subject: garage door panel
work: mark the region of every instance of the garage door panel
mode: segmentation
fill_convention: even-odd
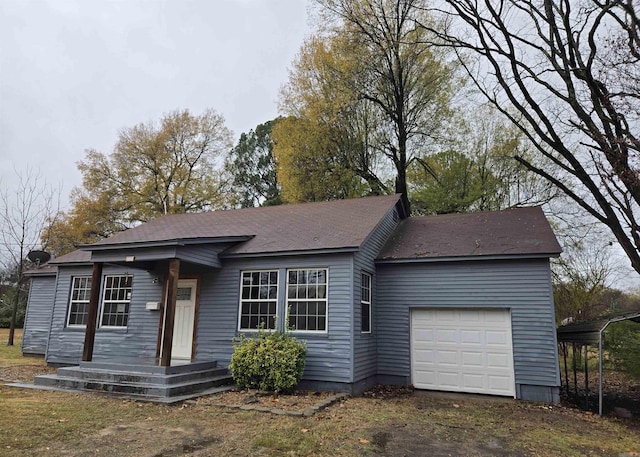
[[[461,376],[462,382],[462,387],[461,391],[472,391],[477,392],[486,389],[486,375],[478,373],[476,374],[466,373]]]
[[[463,312],[458,312],[458,322],[465,323],[478,323],[483,321],[484,314],[479,311],[470,310],[466,310]]]
[[[455,329],[435,329],[435,343],[442,345],[458,345],[458,335]]]
[[[457,310],[447,310],[441,309],[433,312],[434,317],[433,320],[435,322],[446,325],[449,323],[453,323],[458,321],[459,317],[457,314]]]
[[[464,345],[475,345],[479,346],[483,344],[483,332],[479,330],[460,330],[460,342]]]
[[[416,338],[416,340],[427,344],[435,342],[435,330],[433,329],[426,329],[418,328],[414,330],[414,331]]]
[[[487,367],[499,368],[503,368],[507,369],[511,366],[508,354],[500,353],[486,353],[487,361]]]
[[[507,344],[510,339],[509,335],[506,331],[502,330],[485,330],[486,341],[487,345],[498,345],[503,346]]]
[[[449,388],[445,390],[451,390],[456,388],[459,384],[459,372],[444,371],[440,371],[436,373],[437,385],[441,388]]]
[[[411,318],[412,382],[416,388],[492,394],[514,396],[515,386],[513,371],[513,363],[510,314],[506,309],[493,310],[471,309],[441,309],[433,308],[428,310],[413,310]]]
[[[463,365],[469,367],[486,368],[486,358],[484,357],[484,353],[480,352],[470,351],[461,351],[461,361]]]
[[[435,355],[437,364],[443,366],[458,366],[459,362],[459,352],[455,350],[454,351],[448,350],[438,350]]]

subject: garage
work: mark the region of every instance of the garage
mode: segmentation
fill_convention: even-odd
[[[411,379],[415,388],[422,389],[476,393],[515,397],[515,388],[510,310],[506,309],[437,308],[411,310]]]

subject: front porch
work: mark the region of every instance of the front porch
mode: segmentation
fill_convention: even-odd
[[[146,401],[169,404],[200,396],[212,394],[229,389],[234,382],[226,367],[219,367],[216,361],[206,362],[172,361],[171,365],[166,366],[160,365],[156,359],[144,359],[125,358],[116,360],[110,359],[99,359],[81,362],[78,366],[60,367],[54,375],[43,375],[35,377],[33,387],[43,389],[100,392]]]

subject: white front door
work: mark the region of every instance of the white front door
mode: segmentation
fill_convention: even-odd
[[[195,316],[197,283],[197,279],[183,279],[178,281],[178,285],[173,335],[172,350],[172,359],[186,359],[190,360],[192,356],[193,339]]]

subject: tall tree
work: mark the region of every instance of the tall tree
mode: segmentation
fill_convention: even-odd
[[[347,156],[339,145],[346,138],[341,135],[343,131],[306,118],[288,117],[280,121],[274,128],[275,150],[277,161],[279,182],[282,188],[283,199],[288,202],[318,201],[340,199],[362,196],[367,191],[360,178],[350,164]]]
[[[24,273],[30,264],[26,258],[28,253],[37,248],[43,249],[47,247],[41,244],[40,235],[50,220],[55,220],[55,215],[59,212],[60,196],[60,189],[50,185],[45,178],[39,171],[30,168],[23,172],[16,171],[17,182],[14,188],[0,186],[0,245],[2,249],[0,257],[5,272],[9,272],[13,289],[12,293],[4,295],[5,300],[11,300],[11,313],[8,345],[13,345],[18,309],[26,304],[25,277]]]
[[[640,109],[640,24],[633,0],[615,0],[604,2],[597,0],[546,0],[538,2],[511,0],[492,1],[444,0],[444,7],[432,9],[446,25],[443,29],[426,23],[424,28],[435,34],[439,43],[455,48],[461,56],[468,74],[485,97],[525,134],[535,147],[542,164],[536,164],[524,156],[515,157],[525,167],[543,177],[567,195],[588,214],[608,227],[630,260],[634,269],[640,273],[640,234],[639,213],[640,197],[638,124]]]
[[[233,193],[237,196],[239,207],[250,207],[276,205],[282,203],[273,153],[273,146],[272,131],[279,118],[259,125],[248,133],[242,133],[237,144],[231,151],[225,161],[225,169],[229,173]]]
[[[218,208],[227,204],[224,190],[220,164],[222,155],[231,148],[231,132],[225,127],[223,117],[211,109],[198,116],[184,110],[167,113],[158,124],[140,124],[121,131],[113,152],[108,156],[95,150],[88,150],[83,161],[78,164],[83,180],[82,188],[75,188],[71,195],[72,208],[50,227],[49,233],[52,237],[49,242],[57,254],[62,254],[78,243],[92,242],[116,232],[165,214],[201,211]]]
[[[347,163],[363,165],[357,174],[370,186],[372,192],[386,191],[386,176],[366,176],[365,172],[376,172],[375,161],[386,161],[388,165],[378,168],[384,170],[393,169],[394,190],[407,198],[406,170],[414,155],[424,151],[425,145],[438,136],[442,124],[446,119],[452,92],[453,70],[440,52],[424,45],[428,32],[416,26],[416,22],[429,20],[422,8],[424,0],[319,0],[328,29],[305,44],[291,74],[288,86],[288,100],[293,100],[295,109],[288,106],[284,114],[307,118],[305,108],[322,99],[326,108],[310,119],[313,123],[319,120],[333,131],[347,133],[341,150],[333,149],[335,155],[341,152]],[[344,119],[350,119],[345,114],[360,121],[344,123]],[[357,126],[354,131],[348,126]]]

